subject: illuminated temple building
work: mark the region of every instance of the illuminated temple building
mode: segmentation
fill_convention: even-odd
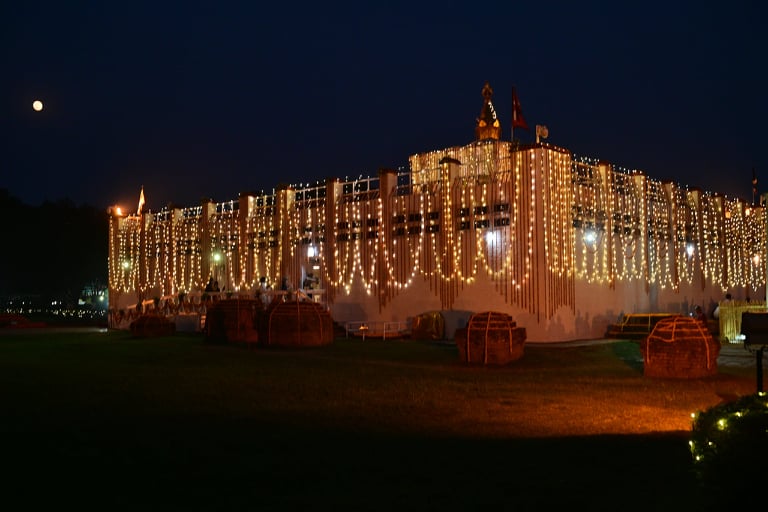
[[[270,194],[243,193],[235,200],[123,215],[111,208],[109,239],[110,324],[116,328],[117,316],[149,300],[199,295],[212,275],[228,293],[252,297],[267,284],[277,291],[285,278],[298,290],[313,277],[310,299],[324,302],[336,322],[410,322],[416,315],[439,311],[445,316],[446,338],[474,312],[497,311],[510,314],[531,341],[561,341],[602,337],[622,314],[652,312],[690,313],[697,304],[709,313],[727,291],[737,298],[765,298],[765,207],[718,194],[652,179],[643,172],[628,170],[597,159],[578,157],[569,150],[542,142],[526,145],[504,140],[487,85],[474,143],[410,156],[408,171],[382,170],[376,176],[348,181],[333,179],[313,185],[283,187]]]

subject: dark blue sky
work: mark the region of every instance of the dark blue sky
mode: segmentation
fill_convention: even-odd
[[[510,137],[511,88],[515,85],[528,125],[548,125],[550,142],[580,154],[644,171],[650,176],[750,199],[753,167],[762,192],[768,190],[768,104],[766,9],[761,2],[567,2],[506,2],[374,2],[369,5],[287,2],[259,5],[255,2],[64,2],[44,1],[4,2],[0,12],[0,186],[31,205],[66,197],[99,207],[122,203],[134,208],[143,184],[149,208],[156,210],[170,203],[192,207],[203,197],[225,202],[246,191],[270,190],[280,183],[312,182],[326,178],[377,174],[378,168],[407,166],[411,154],[470,143],[482,104],[481,88],[489,80],[506,139]],[[534,140],[533,131],[515,130],[524,143]],[[35,98],[45,103],[43,112],[32,111]]]

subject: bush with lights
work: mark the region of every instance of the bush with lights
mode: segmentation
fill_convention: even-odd
[[[691,438],[689,443],[694,462],[696,475],[700,482],[710,488],[734,490],[755,485],[765,485],[768,477],[768,393],[762,392],[742,397],[734,401],[718,405],[694,415]]]

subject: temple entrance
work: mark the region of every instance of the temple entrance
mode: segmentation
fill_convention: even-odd
[[[322,260],[319,255],[318,249],[315,245],[310,245],[307,250],[306,257],[302,263],[300,288],[302,293],[311,301],[325,304],[325,292],[321,278],[322,274]]]

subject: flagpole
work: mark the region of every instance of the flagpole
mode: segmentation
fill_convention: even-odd
[[[512,111],[511,120],[510,139],[511,143],[514,148],[514,130],[515,114],[515,110],[514,87],[513,85],[512,92]]]
[[[512,90],[512,121],[511,138],[514,143],[514,128],[516,124],[523,128],[527,130],[529,129],[525,120],[522,115],[522,111],[516,91],[515,87],[513,85]]]
[[[752,173],[752,188],[753,196],[752,205],[754,206],[756,205],[757,189],[757,178],[755,173],[755,169],[753,166]]]

